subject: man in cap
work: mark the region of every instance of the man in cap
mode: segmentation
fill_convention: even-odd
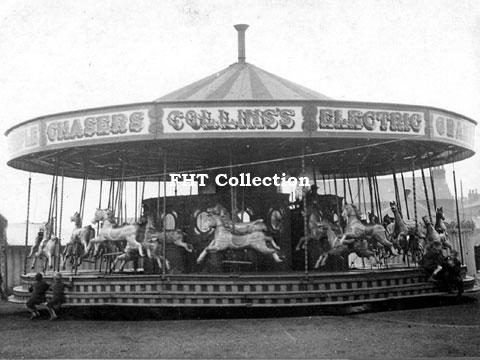
[[[35,275],[35,281],[29,288],[29,292],[31,292],[30,298],[26,304],[27,309],[32,313],[31,318],[32,320],[39,317],[40,315],[39,311],[37,310],[36,305],[40,304],[45,302],[46,300],[45,294],[49,287],[47,283],[43,280],[43,276],[40,272]]]
[[[50,320],[54,320],[58,318],[57,312],[62,304],[65,302],[65,293],[64,295],[65,288],[72,289],[73,285],[72,278],[70,278],[70,284],[62,283],[62,276],[60,272],[56,272],[53,278],[54,282],[51,284],[49,289],[52,291],[52,299],[47,302],[47,308],[50,314]]]

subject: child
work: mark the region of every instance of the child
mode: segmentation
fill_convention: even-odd
[[[70,284],[66,284],[62,282],[62,277],[60,272],[56,272],[53,278],[54,282],[51,284],[49,289],[52,291],[52,299],[47,302],[47,308],[50,314],[50,320],[54,320],[58,317],[56,312],[60,308],[61,304],[65,302],[65,297],[64,292],[65,288],[72,289],[73,285],[72,278],[70,278]]]
[[[46,301],[45,294],[49,287],[47,283],[43,280],[43,276],[40,272],[35,275],[35,282],[28,288],[31,293],[30,299],[27,301],[26,306],[27,308],[32,314],[30,319],[32,320],[39,317],[41,315],[36,308],[36,305],[40,304]]]

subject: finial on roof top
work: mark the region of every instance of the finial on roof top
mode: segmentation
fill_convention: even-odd
[[[250,25],[242,24],[238,24],[233,27],[237,30],[238,34],[238,62],[241,63],[245,63],[246,58],[245,51],[245,32],[249,26]]]

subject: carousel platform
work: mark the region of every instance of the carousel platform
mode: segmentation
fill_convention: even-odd
[[[354,312],[366,311],[378,304],[394,300],[415,299],[447,294],[435,284],[428,282],[422,270],[418,268],[392,268],[377,270],[354,270],[340,273],[314,272],[307,274],[303,272],[268,273],[190,274],[144,275],[140,273],[118,273],[106,274],[94,271],[83,271],[75,274],[63,272],[64,281],[72,277],[74,288],[66,292],[66,306],[94,307],[105,306],[168,308],[186,309],[255,308],[261,309],[276,308],[295,308],[341,306],[347,307]],[[22,285],[14,288],[14,293],[9,300],[15,303],[25,303],[29,297],[28,287],[34,280],[34,272],[22,276]],[[477,291],[473,277],[464,276],[465,292]],[[52,281],[51,274],[47,274],[45,278],[48,283]]]

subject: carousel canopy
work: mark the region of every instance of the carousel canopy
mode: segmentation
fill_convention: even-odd
[[[231,65],[227,68],[221,71],[171,93],[157,99],[156,102],[184,101],[220,101],[243,100],[330,100],[328,97],[267,72],[249,63],[244,63],[238,62]]]
[[[473,156],[475,121],[464,116],[446,110],[424,106],[359,102],[337,101],[260,69],[246,62],[245,51],[245,25],[237,25],[239,50],[238,62],[221,71],[164,96],[152,102],[105,107],[44,116],[24,122],[8,130],[6,134],[10,152],[9,166],[22,170],[73,177],[96,179],[158,180],[166,169],[167,173],[198,172],[226,172],[233,164],[236,172],[252,172],[260,175],[264,174],[285,173],[296,176],[306,169],[328,176],[355,177],[373,173],[377,175],[408,171],[422,167],[438,166]]]
[[[239,24],[234,26],[238,33],[238,61],[226,68],[205,78],[164,96],[156,100],[156,102],[185,101],[208,101],[263,100],[331,100],[327,96],[323,95],[270,73],[246,62],[245,33],[249,25]]]

